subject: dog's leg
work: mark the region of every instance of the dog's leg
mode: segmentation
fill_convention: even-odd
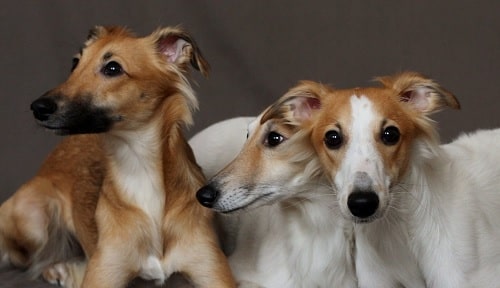
[[[58,229],[66,229],[61,227],[63,220],[62,212],[63,200],[58,195],[57,189],[49,179],[41,177],[36,177],[24,185],[10,198],[0,207],[0,252],[4,261],[8,261],[15,266],[20,267],[25,267],[32,265],[31,269],[35,277],[40,273],[39,269],[45,263],[50,263],[51,259],[37,259],[37,257],[42,255],[46,258],[52,257],[57,258],[62,253],[48,253],[51,255],[46,255],[42,252],[45,246],[48,244],[50,233]]]
[[[130,250],[136,248],[126,245],[121,245],[116,241],[113,243],[108,243],[114,246],[104,246],[98,247],[96,251],[89,260],[86,272],[83,279],[81,287],[86,288],[126,287],[129,282],[136,276],[131,274],[131,272],[139,269],[136,267],[129,267],[134,264],[134,257],[130,255]],[[130,243],[127,238],[124,238],[120,241]]]
[[[211,230],[203,229],[203,236],[194,234],[188,235],[181,240],[179,246],[175,248],[175,255],[170,255],[170,257],[179,257],[183,262],[181,270],[192,282],[195,287],[205,288],[214,287],[228,288],[237,286],[235,282],[226,258],[219,248],[217,243],[216,237]],[[191,248],[196,247],[196,249]]]
[[[151,242],[154,234],[152,230],[155,226],[153,222],[139,209],[134,206],[121,202],[108,190],[103,190],[109,192],[109,194],[102,193],[97,206],[96,215],[97,225],[99,232],[99,237],[96,250],[90,257],[85,275],[83,279],[82,288],[97,288],[101,287],[105,288],[110,287],[116,288],[125,287],[134,278],[140,275],[142,266],[151,266],[145,274],[149,280],[158,280],[151,275],[156,272],[154,259],[149,259],[148,256],[154,256]],[[161,249],[158,249],[157,254],[161,255]]]
[[[45,196],[47,191],[51,189],[51,183],[42,179],[35,179],[24,185],[10,198],[0,207],[0,228],[3,258],[11,262],[14,266],[21,267],[25,267],[31,264],[33,255],[40,250],[47,240],[48,234],[47,228],[50,221],[46,210],[49,205],[48,200]]]

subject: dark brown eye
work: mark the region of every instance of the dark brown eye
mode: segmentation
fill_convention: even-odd
[[[123,74],[123,70],[120,64],[115,61],[110,61],[101,69],[101,73],[109,77],[114,77]]]
[[[265,143],[268,146],[273,147],[277,146],[283,142],[285,138],[283,136],[276,132],[272,131],[267,136]]]
[[[325,133],[324,140],[325,145],[330,149],[339,149],[343,142],[343,138],[340,132],[335,130],[330,130]]]
[[[72,59],[72,64],[71,71],[74,71],[77,66],[79,62],[79,58],[75,57]]]
[[[398,128],[394,126],[388,126],[383,130],[381,135],[381,139],[384,144],[389,146],[394,145],[398,143],[400,138],[400,132]]]

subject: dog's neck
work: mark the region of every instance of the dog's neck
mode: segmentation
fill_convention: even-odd
[[[120,194],[120,198],[128,203],[139,207],[143,211],[147,211],[156,220],[160,219],[164,204],[165,198],[164,194],[163,165],[159,159],[162,159],[162,147],[156,125],[150,124],[139,130],[129,131],[122,131],[118,133],[109,133],[104,135],[105,150],[108,158],[108,180],[112,181],[116,188],[116,192]]]
[[[183,135],[182,130],[183,118],[187,110],[177,107],[178,113],[170,106],[183,104],[175,100],[165,100],[164,108],[158,110],[149,122],[137,129],[131,130],[114,131],[103,135],[104,144],[108,158],[108,177],[118,189],[116,191],[124,201],[138,207],[143,211],[149,214],[155,220],[159,222],[164,212],[165,200],[180,198],[174,193],[181,193],[188,189],[195,191],[198,185],[202,185],[203,177],[196,164],[190,148]],[[168,184],[168,179],[176,179],[193,177],[188,179],[193,187],[178,187]]]
[[[354,259],[355,247],[353,231],[353,226],[340,215],[336,202],[335,197],[326,181],[319,180],[313,185],[306,185],[297,189],[305,192],[278,204],[280,210],[284,213],[278,213],[273,221],[284,228],[288,237],[282,244],[286,249],[290,265],[294,267],[302,267],[297,271],[308,271],[308,275],[294,275],[299,277],[323,279],[320,275],[326,271],[338,271],[334,275],[345,275],[344,280],[349,278],[354,276]],[[342,286],[343,279],[328,279],[329,285],[333,283]],[[303,261],[312,255],[317,255],[316,259],[312,262]],[[318,281],[319,286],[327,285]],[[343,263],[339,267],[338,263]]]
[[[402,181],[402,188],[412,194],[410,198],[415,201],[410,201],[409,205],[414,205],[410,209],[409,213],[414,214],[414,217],[424,217],[428,218],[433,213],[441,209],[442,201],[448,201],[442,198],[449,192],[442,189],[443,185],[438,185],[447,179],[441,179],[446,171],[446,164],[450,162],[447,156],[439,145],[428,142],[417,142],[415,147],[410,164],[408,175]],[[440,214],[447,211],[439,211]],[[437,218],[433,220],[439,220],[439,216]],[[437,184],[438,189],[434,188]]]
[[[449,239],[449,228],[446,224],[450,216],[447,209],[445,201],[449,201],[453,199],[447,196],[448,192],[444,187],[443,181],[449,181],[447,175],[446,166],[449,161],[448,157],[439,145],[432,143],[424,143],[417,143],[414,155],[412,155],[409,173],[403,181],[401,186],[404,192],[409,193],[407,204],[410,232],[413,236],[413,248],[416,255],[432,254],[437,247],[454,240]],[[451,246],[445,244],[443,249],[450,249]]]

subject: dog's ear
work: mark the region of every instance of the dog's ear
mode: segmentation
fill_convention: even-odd
[[[130,30],[125,27],[119,26],[104,26],[96,25],[89,30],[85,44],[85,46],[88,46],[100,38],[104,37],[111,34],[120,35],[134,36],[134,34]]]
[[[315,113],[321,106],[321,98],[326,92],[328,88],[322,84],[311,81],[301,81],[298,85],[292,88],[274,104],[267,109],[261,119],[261,124],[271,119],[279,118],[285,120],[290,124],[295,125],[299,125],[311,119]]]
[[[150,36],[152,38],[159,52],[163,55],[167,61],[176,65],[184,71],[187,71],[188,65],[189,63],[194,68],[202,73],[207,78],[210,68],[208,63],[204,58],[199,48],[193,38],[185,31],[179,28],[167,27],[156,30]]]
[[[431,79],[415,72],[406,72],[393,76],[381,77],[377,78],[384,86],[392,88],[397,92],[398,101],[408,103],[412,109],[424,114],[430,114],[438,111],[446,107],[450,107],[454,109],[460,109],[460,104],[454,95],[442,87],[437,83]]]
[[[108,33],[108,28],[106,28],[106,27],[98,25],[91,28],[88,33],[86,41],[84,45],[87,46],[88,46],[94,42],[98,39],[102,37]]]
[[[94,40],[98,38],[104,36],[102,35],[106,34],[107,30],[104,26],[100,26],[98,25],[91,28],[88,33],[87,40]]]

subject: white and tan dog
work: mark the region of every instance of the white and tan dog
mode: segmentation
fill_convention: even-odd
[[[160,29],[145,37],[137,37],[123,27],[98,27],[92,30],[83,48],[75,58],[72,72],[66,81],[33,102],[31,108],[40,125],[59,134],[68,135],[48,158],[35,178],[24,185],[0,207],[0,251],[3,261],[32,269],[37,276],[41,271],[48,281],[69,287],[88,287],[124,287],[136,276],[161,282],[175,272],[181,272],[198,287],[236,287],[226,259],[219,247],[212,221],[212,212],[200,206],[196,201],[195,192],[205,182],[202,173],[183,134],[183,126],[191,124],[193,110],[197,108],[197,100],[187,78],[189,65],[207,74],[208,66],[191,36],[181,29],[169,27]],[[70,262],[75,255],[90,259],[83,277],[84,262]]]
[[[439,146],[438,136],[428,115],[445,107],[459,108],[459,104],[454,96],[432,80],[417,73],[409,72],[379,79],[383,87],[334,90],[329,97],[323,98],[321,111],[314,124],[313,142],[332,185],[332,191],[337,191],[337,199],[342,216],[355,222],[365,222],[364,227],[368,227],[377,222],[386,222],[399,227],[398,221],[407,220],[402,223],[410,232],[409,244],[424,274],[427,286],[435,288],[458,287],[498,287],[500,280],[500,180],[500,130],[482,131],[461,137],[450,144]],[[372,242],[377,239],[392,240],[382,234],[391,235],[393,231],[373,231],[362,240],[356,232],[356,241]],[[356,258],[356,267],[370,260]],[[391,247],[390,243],[379,243],[387,249]],[[376,269],[374,262],[367,269]]]
[[[335,199],[325,178],[321,176],[320,166],[314,154],[314,150],[310,142],[308,124],[311,110],[318,108],[315,101],[301,103],[304,94],[326,92],[322,86],[304,83],[292,89],[279,101],[261,114],[249,126],[248,138],[237,158],[210,180],[208,185],[198,191],[197,196],[202,204],[226,215],[224,221],[234,242],[229,244],[230,264],[239,283],[253,287],[357,287],[352,257],[352,225],[342,219],[335,206]],[[242,119],[229,120],[222,125],[213,127],[201,135],[208,138],[203,142],[198,134],[192,140],[193,150],[205,160],[199,162],[215,163],[230,156],[210,156],[223,154],[233,148],[218,148],[241,144],[245,134],[241,132]],[[224,132],[231,136],[230,141],[223,140],[222,145],[212,143],[215,153],[207,145],[209,137],[220,137]],[[227,130],[217,130],[222,126]],[[227,221],[232,222],[228,228]]]

